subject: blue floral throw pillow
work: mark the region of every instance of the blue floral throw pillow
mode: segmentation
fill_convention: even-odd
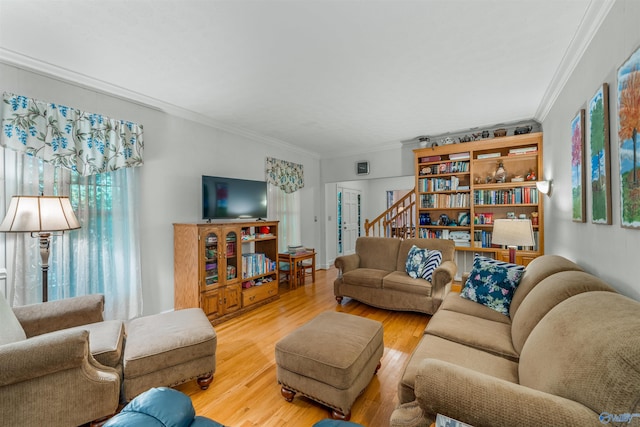
[[[428,281],[431,281],[433,272],[440,264],[442,259],[442,255],[440,251],[434,250],[422,249],[414,245],[413,245],[408,254],[405,268],[408,275],[413,278],[422,278]]]
[[[474,261],[472,270],[461,292],[461,297],[480,303],[509,317],[509,309],[512,298],[516,288],[524,271],[524,266],[504,262],[476,255]]]
[[[428,259],[428,250],[419,248],[417,246],[413,245],[409,251],[407,257],[405,268],[408,275],[413,278],[419,278],[423,263]]]

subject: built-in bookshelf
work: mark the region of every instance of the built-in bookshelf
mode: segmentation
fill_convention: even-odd
[[[496,258],[508,259],[508,250],[491,244],[493,221],[500,218],[528,218],[532,220],[536,243],[534,247],[518,248],[517,261],[524,264],[544,252],[543,200],[536,187],[536,181],[542,180],[542,132],[522,135],[502,137],[414,150],[416,178],[417,222],[418,237],[429,238],[446,238],[455,240],[457,250],[483,252],[492,252]],[[496,180],[496,170],[501,166],[506,171],[505,179]]]

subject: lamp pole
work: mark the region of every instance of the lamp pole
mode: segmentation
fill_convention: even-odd
[[[50,239],[51,233],[45,232],[43,233],[39,233],[38,235],[40,242],[41,267],[42,271],[42,298],[43,302],[48,302],[48,269],[49,267],[48,262],[50,250]]]

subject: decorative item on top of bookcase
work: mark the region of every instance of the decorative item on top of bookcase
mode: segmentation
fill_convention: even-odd
[[[637,48],[621,66],[618,70],[617,75],[618,82],[617,86],[618,112],[618,137],[620,158],[621,206],[621,226],[628,228],[640,228],[640,168],[638,168],[638,160],[637,151],[640,141],[638,117],[640,116],[640,84],[640,48]]]
[[[571,122],[570,126],[571,130],[571,165],[572,199],[572,218],[574,222],[585,222],[585,190],[584,161],[584,126],[585,110],[581,109]]]
[[[589,130],[590,164],[591,172],[590,176],[592,199],[591,219],[593,223],[610,225],[612,221],[611,214],[611,190],[610,165],[609,120],[609,105],[608,101],[609,95],[608,84],[604,83],[590,100],[589,105]]]

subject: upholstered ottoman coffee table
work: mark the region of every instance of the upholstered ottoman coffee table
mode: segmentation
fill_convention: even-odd
[[[275,355],[278,382],[281,386],[281,393],[286,400],[291,402],[297,392],[332,409],[331,417],[335,419],[349,420],[352,406],[356,399],[364,390],[380,367],[380,360],[384,352],[383,335],[383,328],[380,322],[340,312],[324,312],[291,333],[276,344]]]
[[[126,340],[123,361],[123,395],[126,401],[153,387],[171,387],[196,378],[198,385],[206,390],[213,379],[216,363],[217,334],[202,309],[193,308],[137,318],[132,320],[126,324]]]

